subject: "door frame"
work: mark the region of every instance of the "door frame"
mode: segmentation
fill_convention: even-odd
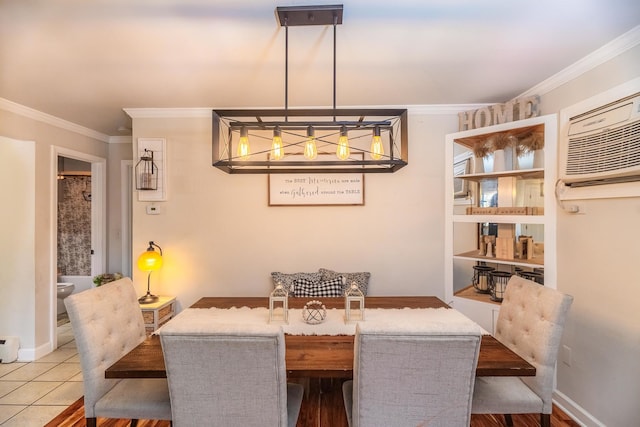
[[[133,264],[132,245],[132,223],[133,167],[133,160],[121,160],[121,240],[122,244],[121,251],[121,271],[124,276],[132,277]]]
[[[107,253],[106,230],[106,164],[107,160],[104,158],[63,147],[52,145],[51,149],[50,166],[51,195],[50,208],[50,281],[51,285],[50,306],[51,319],[50,335],[51,351],[57,349],[57,232],[58,212],[57,208],[58,196],[57,176],[58,172],[58,157],[60,156],[91,163],[91,245],[93,252],[91,259],[91,276],[103,273],[106,266]]]

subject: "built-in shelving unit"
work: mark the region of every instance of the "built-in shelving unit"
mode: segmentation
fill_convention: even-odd
[[[489,294],[477,292],[472,283],[474,265],[485,264],[498,270],[510,272],[544,269],[544,285],[556,288],[556,237],[555,222],[556,212],[554,192],[556,173],[557,119],[554,114],[504,124],[450,134],[446,138],[446,178],[445,274],[447,302],[464,313],[492,333],[501,304],[493,300]],[[474,174],[471,168],[462,168],[470,173],[454,175],[454,164],[459,159],[474,160],[472,153],[477,144],[485,144],[488,138],[507,135],[520,142],[533,132],[544,136],[544,167],[534,167],[530,154],[516,158],[515,149],[509,163],[513,167],[494,172],[490,154],[484,162],[484,170]],[[465,200],[454,196],[454,180],[463,179],[467,184],[468,190]],[[499,254],[495,249],[498,245],[492,246],[492,250],[487,256],[485,239],[497,241],[500,236]],[[527,239],[528,250],[523,253],[521,239]],[[533,214],[519,214],[526,211]],[[499,256],[507,253],[511,256]]]
[[[458,178],[478,182],[484,180],[491,179],[495,179],[503,177],[517,177],[526,179],[533,178],[544,178],[544,168],[533,168],[529,170],[511,170],[492,173],[483,173],[459,175],[455,177]]]

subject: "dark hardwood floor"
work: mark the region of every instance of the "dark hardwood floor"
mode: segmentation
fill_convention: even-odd
[[[304,380],[299,380],[307,386],[308,393],[305,395],[298,420],[297,427],[347,427],[347,422],[343,402],[341,386],[341,380],[328,380],[310,379],[307,385]],[[47,424],[45,427],[78,427],[85,426],[83,400],[80,399]],[[504,427],[504,418],[500,415],[472,415],[471,427]],[[551,421],[552,427],[578,427],[580,426],[560,410],[554,406]],[[539,416],[535,414],[527,414],[525,415],[513,415],[514,427],[539,427]],[[98,418],[98,427],[125,427],[129,425],[129,420],[109,419]],[[138,427],[169,427],[169,421],[152,421],[142,420],[138,423]]]

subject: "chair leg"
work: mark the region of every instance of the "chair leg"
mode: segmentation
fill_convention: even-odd
[[[513,423],[512,416],[511,414],[505,414],[504,413],[505,423],[508,427],[513,427]]]
[[[541,427],[551,427],[551,414],[547,414],[541,413],[540,416],[540,421]]]
[[[138,423],[138,419],[132,419],[130,423],[130,427],[136,427]]]
[[[86,418],[86,427],[96,427],[97,425],[97,419],[95,418]]]

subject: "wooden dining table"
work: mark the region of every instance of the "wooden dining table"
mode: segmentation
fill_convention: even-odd
[[[285,358],[288,377],[352,378],[354,351],[354,335],[293,335],[285,334],[286,349]],[[151,335],[116,362],[105,370],[105,378],[166,378],[166,370],[160,340],[157,335]],[[476,376],[535,376],[536,368],[490,335],[482,335]],[[430,296],[384,297],[365,297],[365,308],[451,308],[437,297]],[[269,307],[268,297],[203,297],[189,308]],[[328,308],[344,308],[344,298],[322,298],[322,303]],[[289,308],[303,308],[310,298],[288,298]]]

